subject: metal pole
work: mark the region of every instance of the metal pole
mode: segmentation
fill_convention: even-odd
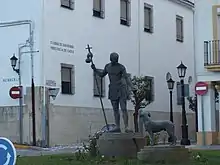
[[[205,120],[204,113],[204,109],[203,96],[201,96],[201,106],[202,120],[202,129],[203,139],[202,137],[203,141],[203,145],[206,145],[206,141],[205,128],[205,123],[204,118]]]
[[[31,93],[32,99],[32,126],[33,136],[32,134],[33,138],[33,146],[36,146],[36,123],[35,116],[36,118],[35,113],[35,91],[34,76],[34,65],[33,50],[33,25],[31,24],[29,24],[30,28],[30,51],[31,55],[30,53],[31,59],[31,89],[32,93],[31,91],[32,95]]]
[[[109,125],[108,127],[107,117],[106,116],[104,107],[101,95],[101,92],[98,85],[98,81],[96,76],[96,72],[95,75],[95,80],[97,88],[99,94],[99,98],[100,100],[101,106],[103,113],[104,118],[106,125],[108,132],[109,130]],[[91,48],[88,44],[86,49],[88,50],[89,54],[87,56],[86,62],[88,63],[92,63],[90,64],[94,65],[93,61],[92,57],[93,59],[93,55],[91,51]]]
[[[96,76],[98,75],[95,73],[95,78],[97,89],[99,94],[99,98],[100,100],[101,106],[103,113],[104,118],[107,130],[109,131],[109,125],[108,127],[107,117],[106,116],[104,107],[101,95],[101,93],[100,89],[98,85],[98,81]],[[92,64],[95,64],[93,62],[92,60]]]
[[[23,144],[23,88],[21,82],[21,58],[22,54],[21,50],[25,47],[27,47],[26,43],[25,45],[20,46],[18,50],[18,54],[19,58],[18,63],[19,74],[18,72],[19,80],[19,84],[21,95],[21,97],[19,99],[19,110],[20,108],[19,115],[19,127],[20,131],[19,129],[20,134],[19,132],[20,136],[20,144]]]
[[[184,94],[185,96],[184,92],[185,94],[184,85],[184,80],[182,79],[180,80],[181,86],[181,90],[182,106],[182,127],[181,125],[182,129],[182,136],[181,145],[190,145],[190,142],[188,138],[188,128],[186,115],[185,104],[185,98]]]
[[[173,111],[172,98],[172,90],[170,90],[170,121],[173,122]]]

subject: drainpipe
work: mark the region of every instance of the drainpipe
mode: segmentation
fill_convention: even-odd
[[[41,83],[43,86],[43,96],[42,113],[42,147],[49,147],[48,144],[49,146],[47,139],[48,139],[47,137],[46,124],[47,126],[46,122],[47,118],[46,116],[47,116],[46,110],[47,112],[46,105],[46,96],[45,79],[46,79],[45,76],[45,68],[44,51],[44,21],[45,23],[44,18],[45,20],[44,13],[44,0],[42,0],[42,20],[41,25],[42,23],[41,30],[42,30],[41,33],[42,34],[41,37],[41,51],[42,49],[41,54],[42,52],[41,57],[41,62],[42,60],[41,64],[42,66],[41,77],[42,81]],[[49,125],[48,126],[49,128]]]
[[[197,78],[196,65],[196,47],[195,49],[196,45],[196,41],[195,37],[196,39],[195,30],[196,32],[195,25],[195,9],[193,9],[193,47],[194,61],[194,75],[195,73],[194,78],[196,83],[197,82]]]
[[[141,28],[140,23],[140,8],[141,4],[140,0],[138,0],[138,76],[140,76],[141,72],[141,34],[140,36],[141,32],[141,29],[140,26]]]

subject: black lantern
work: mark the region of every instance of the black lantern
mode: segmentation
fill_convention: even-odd
[[[14,69],[16,67],[18,59],[15,55],[15,53],[10,59],[12,68]]]
[[[167,80],[168,89],[171,90],[173,90],[175,82],[172,78],[169,78],[169,80]]]
[[[187,68],[182,62],[181,60],[181,64],[177,67],[178,73],[179,78],[182,79],[185,77]]]
[[[182,132],[182,138],[180,144],[183,145],[190,145],[191,143],[188,137],[188,127],[186,114],[185,105],[185,97],[184,90],[185,92],[184,85],[185,87],[184,82],[184,78],[186,74],[187,67],[182,63],[182,60],[181,63],[177,68],[178,72],[179,79],[180,77],[181,91],[181,95],[182,111],[182,126],[181,124]]]

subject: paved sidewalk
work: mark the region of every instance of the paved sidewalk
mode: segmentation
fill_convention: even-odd
[[[28,156],[35,156],[48,155],[61,154],[70,153],[74,153],[80,150],[82,150],[82,145],[78,144],[80,145],[64,146],[60,146],[48,148],[32,147],[31,148],[17,149],[17,155],[21,156],[19,157]]]
[[[220,150],[220,145],[209,145],[205,146],[193,145],[189,145],[191,146],[186,146],[186,148],[188,148],[192,150]]]

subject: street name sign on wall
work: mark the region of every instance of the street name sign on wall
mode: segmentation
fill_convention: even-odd
[[[197,95],[201,95],[201,96],[206,94],[208,91],[208,84],[205,82],[197,82],[195,86],[195,91]]]
[[[16,150],[13,144],[9,139],[2,137],[0,137],[0,165],[15,165],[16,163],[17,154],[16,156]]]

